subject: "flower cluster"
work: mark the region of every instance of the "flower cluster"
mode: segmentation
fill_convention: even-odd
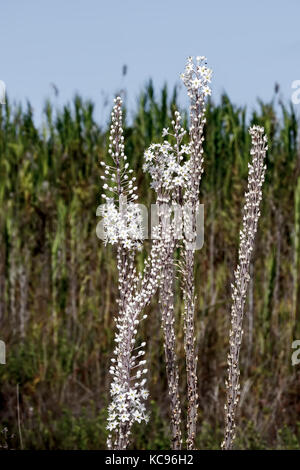
[[[122,373],[122,364],[118,364],[116,359],[112,359],[113,364],[110,368],[110,372],[113,376],[113,381],[111,385],[111,392],[112,400],[108,408],[108,423],[107,428],[110,432],[121,426],[131,428],[132,424],[135,422],[141,423],[141,421],[148,422],[149,417],[146,413],[146,408],[144,402],[148,397],[149,393],[144,387],[147,380],[143,378],[139,383],[138,379],[147,373],[147,369],[142,369],[137,372],[135,377],[130,377],[137,382],[131,384],[131,388],[127,389],[125,388],[122,380],[120,380],[120,373]],[[137,355],[132,357],[132,362],[143,355],[144,351],[141,349]],[[136,367],[144,365],[146,361],[140,360],[136,365]]]
[[[144,378],[140,383],[134,384],[127,392],[119,382],[117,376],[114,376],[114,381],[111,386],[111,390],[112,400],[108,408],[108,420],[107,429],[110,431],[114,431],[120,425],[131,427],[134,422],[140,423],[143,421],[148,422],[149,417],[146,413],[146,408],[143,402],[148,398],[149,394],[147,390],[143,386],[146,381]],[[110,369],[110,373],[114,375],[118,375],[117,370],[113,365]],[[146,373],[146,368],[139,374]]]
[[[137,187],[135,185],[136,177],[132,176],[133,170],[129,169],[129,165],[127,162],[121,167],[122,160],[118,160],[118,164],[116,166],[112,166],[108,165],[103,162],[99,163],[104,167],[104,174],[100,177],[104,183],[102,188],[111,194],[108,196],[103,192],[102,197],[106,200],[108,200],[115,196],[122,196],[123,198],[127,198],[129,202],[135,201],[138,197],[136,193]]]
[[[143,234],[143,222],[141,212],[139,208],[136,204],[132,203],[121,205],[121,208],[118,209],[116,205],[112,199],[108,199],[106,203],[102,205],[100,214],[103,218],[102,222],[103,224],[104,240],[105,244],[109,243],[113,245],[120,243],[125,249],[140,249],[142,244]]]
[[[145,388],[147,371],[145,358],[143,359],[146,343],[136,346],[137,330],[140,320],[146,319],[148,315],[139,316],[154,294],[159,284],[161,264],[165,261],[163,243],[159,240],[155,240],[150,255],[150,259],[146,259],[145,264],[144,277],[138,276],[132,268],[132,257],[128,257],[123,264],[123,255],[118,254],[119,288],[121,296],[119,302],[119,312],[116,322],[116,327],[114,356],[110,370],[113,377],[111,388],[111,403],[109,407],[108,422],[107,428],[112,432],[108,437],[108,447],[116,449],[127,449],[131,433],[131,429],[134,422],[148,421],[148,417],[144,403],[148,396],[148,392]]]
[[[135,182],[136,178],[132,175],[133,171],[129,167],[125,153],[124,140],[122,122],[122,101],[120,97],[117,97],[111,115],[111,121],[108,152],[112,159],[114,164],[109,165],[101,161],[104,173],[101,177],[104,183],[103,188],[109,195],[103,192],[102,196],[107,202],[101,206],[98,215],[102,215],[103,238],[105,242],[114,245],[118,244],[124,248],[129,250],[141,248],[141,241],[143,238],[143,227],[141,211],[134,203],[137,198]]]
[[[115,335],[116,346],[114,350],[114,356],[110,370],[113,380],[111,386],[111,403],[109,407],[108,422],[107,427],[111,433],[108,437],[108,447],[116,449],[126,449],[129,442],[132,426],[134,422],[148,421],[148,417],[144,403],[148,396],[148,392],[145,388],[147,371],[145,358],[144,360],[146,342],[136,347],[137,328],[140,322],[140,314],[155,293],[159,282],[161,265],[165,262],[164,253],[164,247],[161,241],[155,239],[150,255],[150,259],[146,259],[143,278],[134,274],[127,269],[131,261],[131,257],[122,265],[122,256],[118,256],[118,264],[121,298],[119,302],[120,309],[116,324],[117,331]],[[148,315],[143,315],[141,319],[146,319]]]
[[[262,197],[262,187],[264,180],[266,166],[264,162],[267,149],[267,138],[264,134],[264,129],[259,126],[252,126],[249,131],[251,136],[252,144],[250,154],[253,160],[249,163],[248,180],[248,187],[245,196],[245,201],[243,219],[243,224],[240,234],[239,262],[234,274],[235,279],[232,290],[231,329],[229,337],[228,372],[228,380],[226,381],[227,395],[227,402],[225,406],[225,419],[226,425],[225,432],[225,436],[222,446],[225,449],[231,449],[235,436],[235,415],[240,393],[240,388],[239,377],[240,373],[239,366],[239,357],[243,333],[242,325],[243,321],[245,303],[250,277],[249,273],[251,257],[254,247],[255,236],[257,231],[257,226],[260,214],[260,204]]]
[[[248,164],[248,189],[245,195],[245,202],[243,218],[243,227],[240,234],[240,238],[239,259],[240,265],[248,265],[254,246],[254,240],[257,229],[257,225],[260,214],[260,210],[259,208],[262,197],[262,188],[266,167],[264,160],[268,149],[267,142],[267,138],[264,134],[264,128],[259,126],[252,126],[249,131],[252,142],[252,147],[250,153],[252,158],[252,162]]]
[[[189,183],[190,177],[190,167],[188,157],[190,153],[190,149],[189,145],[181,145],[184,136],[187,132],[181,126],[181,118],[180,113],[176,110],[175,119],[171,122],[175,133],[171,133],[168,128],[163,130],[162,137],[170,136],[175,138],[175,144],[172,145],[169,141],[165,140],[162,144],[151,144],[144,154],[144,158],[145,162],[143,166],[143,170],[151,175],[152,179],[151,186],[156,192],[162,191],[171,194],[173,190],[186,187]]]
[[[202,56],[196,56],[196,63],[193,62],[193,57],[188,58],[186,67],[184,73],[181,74],[181,78],[187,89],[188,95],[191,98],[193,98],[196,92],[205,96],[211,95],[211,90],[209,84],[211,81],[212,74],[212,70],[207,67],[207,61],[206,57]]]
[[[185,162],[182,164],[178,163],[177,156],[174,152],[173,146],[168,142],[166,141],[162,144],[151,144],[144,156],[145,158],[145,163],[143,166],[144,171],[148,171],[152,178],[151,186],[157,193],[160,188],[167,191],[180,187],[184,187],[187,183],[189,178],[189,162]],[[184,159],[184,154],[189,152],[189,148],[185,146],[181,150],[180,157],[180,161]]]
[[[101,177],[104,183],[103,188],[109,195],[103,192],[102,197],[107,201],[101,208],[99,215],[103,215],[103,220],[104,242],[114,244],[120,243],[124,248],[131,249],[140,248],[143,237],[143,230],[141,213],[137,206],[133,203],[138,197],[136,193],[137,187],[135,184],[136,178],[132,175],[133,170],[129,169],[129,165],[125,151],[122,123],[122,101],[120,97],[117,97],[111,115],[111,122],[108,152],[112,159],[114,164],[109,165],[101,161],[104,173]]]
[[[206,57],[202,56],[196,58],[196,62],[193,61],[193,57],[189,57],[186,66],[185,71],[181,75],[182,80],[187,89],[188,96],[190,97],[190,140],[191,156],[190,160],[191,178],[189,186],[185,194],[185,202],[189,202],[196,205],[199,195],[199,187],[203,170],[203,147],[202,145],[204,140],[203,131],[206,120],[204,116],[206,109],[205,104],[207,97],[212,93],[209,85],[213,71],[206,66]]]
[[[145,353],[144,348],[146,344],[144,341],[139,347],[135,347],[138,321],[137,315],[132,308],[127,308],[124,312],[120,314],[117,320],[117,333],[115,337],[116,346],[114,352],[115,357],[111,359],[112,363],[110,370],[113,380],[111,386],[111,402],[108,409],[108,421],[107,428],[110,432],[108,439],[108,447],[111,448],[125,449],[128,444],[131,432],[131,428],[134,422],[149,421],[144,402],[148,396],[148,391],[145,389],[147,369],[145,367],[146,361],[142,359]]]

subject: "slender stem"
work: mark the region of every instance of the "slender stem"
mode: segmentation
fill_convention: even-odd
[[[232,286],[231,329],[229,335],[228,378],[226,382],[227,394],[227,401],[225,407],[225,436],[222,445],[222,449],[229,450],[232,448],[235,437],[236,422],[235,424],[236,411],[239,400],[240,392],[240,386],[239,379],[240,375],[239,360],[243,331],[242,326],[243,322],[245,302],[250,278],[250,265],[260,213],[260,202],[262,198],[262,187],[266,167],[264,163],[267,148],[266,143],[267,139],[264,135],[264,129],[255,125],[250,130],[252,145],[251,149],[252,161],[249,165],[248,184],[245,200],[243,222],[243,226],[240,235],[239,260],[236,270],[234,274],[235,280]]]
[[[17,414],[18,428],[20,443],[21,448],[23,451],[23,443],[21,427],[20,411],[19,394],[19,385],[18,383],[16,388],[17,402]]]
[[[179,394],[179,373],[176,352],[176,339],[174,326],[175,322],[174,301],[174,243],[170,242],[169,247],[167,261],[164,266],[161,283],[159,300],[161,305],[161,317],[164,336],[164,345],[166,365],[166,372],[168,384],[168,390],[170,401],[170,416],[171,420],[170,425],[171,429],[172,445],[172,450],[180,450],[182,438],[181,433],[181,408]]]

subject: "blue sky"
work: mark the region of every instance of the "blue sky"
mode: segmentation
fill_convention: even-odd
[[[179,74],[183,69],[187,55],[206,55],[214,73],[212,86],[215,100],[224,89],[237,104],[247,104],[250,110],[254,107],[258,96],[267,100],[272,97],[275,82],[279,82],[283,99],[290,100],[292,80],[300,79],[300,2],[296,0],[253,0],[248,2],[239,0],[182,1],[174,0],[74,0],[28,1],[12,0],[1,3],[0,30],[1,52],[0,79],[5,81],[10,100],[30,100],[35,110],[36,119],[40,120],[41,112],[45,98],[49,97],[58,105],[72,98],[76,91],[97,102],[97,118],[103,121],[106,115],[103,105],[103,93],[110,99],[118,89],[126,86],[129,106],[134,107],[136,97],[147,80],[152,77],[155,85],[159,87],[166,81],[172,86],[179,81]],[[59,96],[55,99],[51,83],[59,88]],[[122,67],[125,63],[128,67],[128,74],[122,78]],[[182,89],[181,99],[184,104],[184,93]]]

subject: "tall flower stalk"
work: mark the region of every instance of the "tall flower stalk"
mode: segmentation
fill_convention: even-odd
[[[187,448],[191,451],[195,446],[198,402],[197,383],[197,358],[195,352],[195,336],[194,325],[195,305],[194,282],[195,240],[197,231],[196,220],[199,203],[199,192],[204,160],[203,155],[203,131],[205,123],[205,101],[207,96],[211,94],[209,84],[211,80],[212,70],[207,67],[205,57],[196,57],[196,64],[190,56],[187,63],[185,70],[181,77],[186,88],[190,99],[190,158],[189,162],[190,178],[183,194],[184,210],[187,223],[185,229],[181,268],[183,276],[184,320],[184,342],[186,358],[187,390],[188,401],[187,418]]]
[[[146,314],[141,318],[142,311],[153,296],[159,285],[161,268],[165,260],[165,249],[161,237],[157,236],[153,243],[151,251],[145,262],[143,275],[136,272],[135,259],[136,251],[142,248],[143,232],[143,221],[139,207],[133,202],[137,199],[135,181],[124,151],[124,141],[122,123],[122,99],[117,96],[112,113],[112,122],[110,130],[109,153],[113,161],[113,166],[102,162],[105,174],[101,177],[104,181],[103,189],[110,195],[102,194],[105,202],[96,213],[103,217],[101,224],[97,228],[98,236],[117,248],[117,265],[119,276],[118,284],[119,292],[118,305],[119,309],[116,319],[115,349],[110,372],[113,377],[111,387],[111,402],[108,409],[108,423],[107,428],[110,432],[107,443],[109,448],[124,450],[129,446],[132,426],[134,422],[149,421],[144,401],[148,398],[148,392],[145,387],[147,374],[146,361],[143,357],[145,353],[145,342],[137,345],[137,329],[141,319],[146,319]],[[156,229],[159,236],[159,225]]]
[[[251,136],[251,153],[252,160],[249,164],[248,183],[243,214],[243,224],[240,234],[240,243],[238,264],[234,274],[235,279],[232,288],[231,329],[229,335],[228,378],[226,382],[227,396],[227,401],[225,407],[225,436],[222,445],[222,449],[229,450],[232,448],[235,437],[236,422],[236,411],[239,400],[240,392],[240,386],[239,379],[240,375],[239,360],[243,331],[242,327],[243,321],[245,303],[250,277],[250,264],[251,258],[254,248],[255,238],[260,212],[260,204],[262,197],[262,186],[264,181],[266,166],[264,162],[267,149],[267,139],[264,133],[264,128],[257,126],[252,126],[249,131]]]
[[[190,148],[181,144],[186,131],[181,126],[181,118],[178,110],[172,123],[174,134],[167,129],[163,130],[163,137],[169,136],[175,140],[173,145],[166,140],[161,144],[152,144],[145,154],[144,170],[149,172],[152,178],[152,186],[157,194],[158,221],[162,229],[162,235],[166,252],[166,259],[162,267],[159,297],[161,320],[164,338],[164,347],[170,409],[170,425],[172,444],[172,449],[177,450],[181,449],[182,440],[181,427],[181,407],[179,393],[179,375],[176,346],[174,299],[174,252],[177,242],[177,224],[178,220],[176,210],[178,209],[179,195],[187,183],[189,176],[189,169],[188,162],[184,161]],[[175,209],[175,215],[172,214]]]
[[[186,358],[188,401],[187,432],[187,449],[193,449],[196,433],[197,411],[198,404],[196,367],[197,363],[194,344],[194,264],[196,221],[199,198],[199,188],[203,167],[203,130],[205,122],[205,99],[211,92],[209,85],[212,71],[206,67],[206,57],[197,57],[195,65],[192,57],[189,57],[182,78],[191,101],[190,110],[190,143],[184,146],[182,142],[186,132],[182,127],[180,114],[177,110],[172,122],[173,132],[164,128],[163,137],[167,136],[174,140],[174,145],[166,140],[161,144],[152,144],[145,154],[145,162],[144,169],[150,172],[152,179],[152,186],[156,191],[161,220],[170,220],[173,206],[183,205],[183,218],[184,226],[178,229],[178,220],[174,214],[167,259],[162,271],[162,281],[160,287],[160,299],[162,326],[164,334],[164,343],[170,405],[172,449],[181,449],[181,410],[178,385],[179,377],[176,354],[175,320],[174,305],[174,251],[178,244],[182,228],[184,228],[183,253],[180,267],[183,275],[184,319],[184,338]]]

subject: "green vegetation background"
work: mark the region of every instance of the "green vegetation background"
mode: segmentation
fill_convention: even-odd
[[[117,274],[114,252],[96,237],[96,208],[101,203],[100,168],[99,161],[106,159],[107,129],[99,127],[94,118],[94,105],[76,96],[73,102],[57,112],[49,102],[45,105],[44,123],[39,129],[34,125],[32,107],[2,106],[0,116],[0,316],[1,338],[7,344],[7,365],[0,365],[0,444],[3,449],[105,449],[105,424],[110,379],[107,372],[113,346],[113,340]],[[242,373],[241,407],[236,448],[258,449],[263,448],[300,448],[300,366],[291,365],[292,341],[300,338],[300,161],[297,120],[293,108],[279,103],[276,95],[271,103],[260,103],[249,121],[265,126],[270,143],[267,159],[267,175],[255,254],[251,268],[255,279],[250,286],[244,326],[244,339],[241,359]],[[249,157],[249,140],[245,107],[234,106],[225,94],[218,105],[210,103],[208,107],[205,141],[205,169],[201,189],[201,202],[205,204],[205,241],[203,249],[197,252],[196,279],[197,302],[196,321],[200,407],[197,448],[218,449],[222,439],[224,395],[230,308],[230,287],[237,258],[238,240]],[[155,298],[148,310],[149,317],[140,327],[140,335],[147,340],[151,419],[147,426],[137,426],[134,446],[141,449],[169,449],[168,420],[168,403],[159,314]],[[149,205],[153,199],[148,180],[142,173],[143,151],[153,141],[161,141],[161,129],[168,126],[177,101],[176,89],[169,97],[166,86],[156,97],[151,81],[140,96],[131,125],[125,127],[126,150],[130,163],[137,173],[140,201]],[[178,294],[176,304],[178,347],[180,362],[182,404],[185,413],[185,393],[182,315],[182,300]],[[140,254],[137,262],[142,267],[144,256]],[[18,402],[20,411],[18,428]]]

